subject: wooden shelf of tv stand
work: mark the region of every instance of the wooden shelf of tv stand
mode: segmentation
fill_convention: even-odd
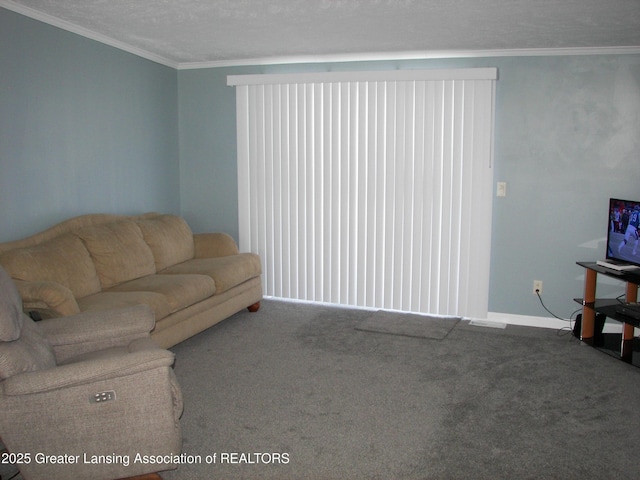
[[[594,262],[576,262],[585,269],[584,295],[582,299],[577,299],[583,306],[582,321],[580,339],[593,346],[595,317],[596,312],[602,313],[615,320],[623,323],[622,339],[620,349],[620,357],[626,361],[631,361],[632,351],[632,344],[634,336],[634,327],[639,326],[637,321],[615,313],[616,299],[596,299],[597,275],[600,274],[614,278],[626,283],[626,296],[625,301],[629,303],[637,301],[638,286],[640,282],[640,273],[636,271],[615,271],[601,266]]]

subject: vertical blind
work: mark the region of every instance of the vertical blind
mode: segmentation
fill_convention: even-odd
[[[237,112],[238,190],[240,249],[257,252],[262,258],[264,292],[266,296],[413,312],[487,318],[488,298],[492,188],[492,142],[495,69],[464,69],[378,72],[229,76],[227,84],[236,86]]]

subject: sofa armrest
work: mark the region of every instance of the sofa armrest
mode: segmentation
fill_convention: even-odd
[[[128,345],[133,339],[149,337],[151,331],[155,325],[155,318],[151,309],[146,305],[136,305],[136,306],[100,311],[89,311],[71,316],[44,320],[37,325],[53,349],[58,362],[63,362],[68,358],[89,352],[108,348]]]
[[[95,358],[59,366],[50,369],[21,373],[5,379],[2,385],[3,393],[9,396],[24,395],[42,393],[58,389],[69,388],[80,385],[89,385],[93,383],[111,379],[118,379],[122,377],[123,381],[127,381],[126,377],[130,375],[160,367],[172,367],[175,357],[173,353],[167,350],[157,347],[138,350],[130,353]],[[114,386],[118,385],[116,380]]]
[[[234,239],[229,235],[225,233],[202,233],[200,234],[194,234],[195,258],[206,258],[227,256],[237,254],[240,252]]]
[[[79,306],[70,289],[59,283],[47,281],[32,281],[14,280],[23,301],[24,309],[27,311],[34,310],[46,313],[50,316],[56,316],[54,317],[73,315],[80,312]]]

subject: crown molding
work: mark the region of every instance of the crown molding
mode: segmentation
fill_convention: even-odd
[[[177,62],[88,29],[9,0],[0,0],[0,7],[121,50],[157,63],[179,70],[245,66],[261,66],[283,64],[364,62],[371,61],[392,61],[467,58],[510,57],[544,56],[607,55],[640,54],[640,46],[592,47],[508,49],[494,50],[455,50],[357,53],[351,54],[286,56],[195,62]]]
[[[591,47],[557,48],[508,49],[494,50],[453,50],[431,51],[417,51],[377,53],[366,53],[335,55],[316,55],[272,57],[204,62],[180,63],[177,68],[181,70],[191,69],[248,66],[261,66],[281,64],[365,62],[370,61],[392,61],[467,58],[512,57],[545,56],[609,55],[634,54],[640,54],[640,46],[622,46],[620,47]]]
[[[227,86],[268,85],[303,83],[319,83],[383,81],[402,81],[406,80],[413,81],[462,80],[496,80],[498,76],[498,69],[494,67],[479,68],[433,69],[420,70],[416,69],[401,69],[370,71],[340,71],[307,73],[259,74],[227,75]]]

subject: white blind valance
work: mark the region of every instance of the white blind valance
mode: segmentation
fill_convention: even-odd
[[[471,68],[469,69],[444,69],[422,70],[388,70],[374,71],[322,72],[311,73],[277,74],[231,75],[227,77],[227,85],[233,86],[248,85],[276,85],[310,83],[361,82],[402,81],[433,81],[456,80],[497,80],[497,68]]]
[[[265,296],[426,313],[463,315],[487,318],[492,187],[491,155],[495,69],[464,69],[368,72],[328,72],[319,74],[230,76],[227,83],[237,86],[237,120],[240,248],[261,254]]]

